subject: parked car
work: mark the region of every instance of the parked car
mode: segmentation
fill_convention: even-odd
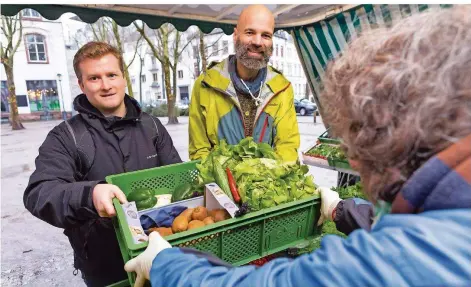
[[[317,112],[317,106],[313,103],[306,99],[299,100],[295,99],[294,102],[296,113],[298,113],[302,116],[313,114],[316,110]]]

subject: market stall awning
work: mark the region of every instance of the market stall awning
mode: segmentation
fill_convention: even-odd
[[[112,18],[121,26],[127,26],[137,19],[142,20],[152,29],[158,28],[165,23],[172,23],[179,31],[186,31],[191,25],[196,25],[205,33],[209,33],[216,28],[220,28],[227,34],[232,34],[234,26],[241,11],[248,5],[216,4],[143,4],[82,4],[66,5],[40,4],[36,5],[30,4],[9,4],[1,6],[1,15],[12,16],[26,8],[31,8],[37,11],[45,18],[51,20],[58,19],[63,13],[70,12],[76,14],[83,22],[94,23],[101,17],[107,16]],[[266,5],[276,16],[276,29],[287,29],[298,26],[306,25],[333,15],[344,10],[352,8],[357,5],[296,4],[274,5]]]

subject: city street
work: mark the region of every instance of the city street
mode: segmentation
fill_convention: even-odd
[[[73,275],[73,255],[67,237],[62,233],[62,229],[56,228],[34,217],[23,207],[23,192],[27,185],[29,177],[35,168],[34,161],[38,153],[38,148],[44,140],[49,130],[60,123],[59,121],[23,123],[27,129],[19,131],[11,131],[9,124],[2,124],[1,129],[1,226],[2,230],[1,235],[1,268],[2,286],[85,286],[81,278],[80,273],[76,276]],[[314,144],[317,138],[325,129],[320,118],[317,119],[317,124],[313,124],[313,116],[298,117],[299,127],[301,134],[301,145],[300,150],[304,151]],[[183,161],[188,161],[188,117],[179,117],[179,125],[166,126]],[[311,167],[310,171],[318,185],[332,186],[336,185],[337,172]],[[167,118],[162,118],[163,125],[167,124]]]

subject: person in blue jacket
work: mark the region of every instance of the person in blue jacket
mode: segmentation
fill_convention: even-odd
[[[360,174],[364,190],[375,209],[373,224],[369,215],[358,213],[354,201],[343,201],[329,189],[322,189],[321,221],[350,217],[359,220],[344,229],[350,235],[346,238],[331,235],[325,236],[318,250],[295,259],[281,258],[269,262],[262,267],[250,266],[234,267],[211,256],[191,249],[173,248],[156,231],[150,234],[149,245],[145,252],[126,263],[124,270],[137,273],[136,286],[142,286],[147,278],[155,286],[471,286],[471,24],[471,7],[461,5],[456,8],[427,12],[407,18],[390,29],[375,29],[352,41],[341,57],[329,65],[324,78],[324,89],[321,100],[324,110],[324,119],[336,136],[341,138],[348,158],[353,162]]]

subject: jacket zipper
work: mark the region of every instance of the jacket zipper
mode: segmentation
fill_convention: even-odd
[[[264,137],[266,130],[266,129],[268,125],[268,115],[266,115],[264,125],[262,129],[262,131],[260,135],[259,142],[260,143],[261,143]]]

